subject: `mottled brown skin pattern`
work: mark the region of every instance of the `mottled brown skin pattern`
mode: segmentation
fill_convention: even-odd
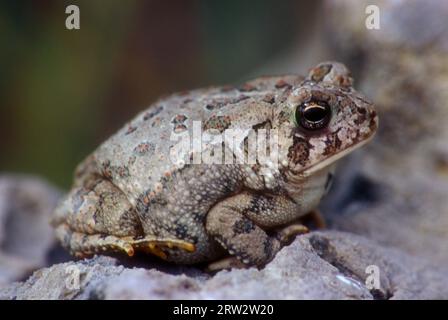
[[[205,89],[174,95],[159,101],[136,117],[89,156],[77,169],[73,188],[56,210],[53,221],[59,241],[72,253],[79,256],[118,251],[132,256],[136,250],[152,253],[168,261],[186,264],[217,260],[229,255],[237,258],[241,265],[262,266],[271,260],[280,249],[296,235],[307,230],[300,223],[300,219],[316,207],[328,187],[335,161],[370,139],[377,129],[377,118],[372,104],[352,88],[352,80],[346,67],[336,62],[325,62],[312,69],[306,78],[292,75],[288,76],[258,78],[237,88],[226,87]],[[279,170],[268,164],[199,164],[188,162],[195,157],[191,152],[180,153],[184,164],[175,164],[169,159],[170,151],[177,143],[169,138],[173,134],[191,133],[194,121],[202,121],[202,130],[213,129],[222,133],[227,128],[250,129],[271,128],[279,131]],[[298,124],[295,111],[304,102],[326,103],[330,108],[331,120],[320,130],[308,130]]]

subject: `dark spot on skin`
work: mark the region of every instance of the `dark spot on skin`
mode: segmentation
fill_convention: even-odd
[[[281,111],[280,112],[278,118],[278,122],[281,124],[285,122],[288,122],[290,118],[291,114],[291,113],[284,110],[283,110]]]
[[[172,120],[171,123],[174,124],[181,124],[185,122],[188,118],[186,115],[182,114],[180,114],[176,115]]]
[[[136,212],[147,214],[147,213],[151,214],[151,212],[149,208],[154,205],[166,206],[167,204],[166,200],[165,200],[158,195],[158,197],[152,190],[148,190],[139,195],[136,202]]]
[[[198,212],[192,212],[191,214],[193,218],[193,221],[197,222],[201,222],[203,219],[202,215]]]
[[[253,85],[249,83],[246,83],[239,87],[239,89],[240,91],[245,92],[255,91],[256,89],[257,88]]]
[[[263,247],[266,257],[271,258],[273,255],[273,248],[272,241],[267,237],[264,242],[264,247]]]
[[[231,185],[228,183],[224,183],[219,186],[219,191],[220,189],[223,194],[228,194],[232,193],[233,189]]]
[[[133,126],[129,126],[126,132],[125,131],[125,135],[127,135],[137,130],[137,127]]]
[[[205,109],[211,111],[217,109],[219,109],[229,104],[235,104],[247,99],[249,99],[249,97],[245,95],[241,95],[239,96],[231,99],[227,98],[222,99],[216,99],[206,104]]]
[[[152,118],[158,114],[163,110],[163,106],[158,106],[155,110],[146,112],[143,117],[144,122],[145,121],[148,120]]]
[[[233,226],[233,231],[236,235],[241,234],[245,234],[249,233],[255,229],[255,226],[253,222],[247,219],[240,219],[235,222]]]
[[[130,166],[134,164],[136,160],[136,156],[135,155],[131,155],[133,156],[130,156],[128,162],[128,166]]]
[[[99,213],[99,209],[98,208],[94,211],[93,215],[93,219],[95,223],[98,223],[98,218],[100,217]]]
[[[218,116],[214,115],[205,121],[204,125],[203,130],[213,129],[217,129],[219,132],[223,132],[226,129],[231,125],[231,121],[229,116]]]
[[[270,120],[267,120],[252,126],[252,130],[253,129],[256,131],[260,129],[264,129],[268,130],[272,128],[272,124]]]
[[[177,225],[175,228],[174,233],[175,231],[176,237],[177,237],[181,239],[185,239],[187,237],[188,233],[188,228],[184,225]]]
[[[340,129],[337,130],[337,131],[327,135],[327,139],[325,141],[326,146],[323,153],[325,155],[330,155],[336,152],[340,149],[342,143],[338,136],[338,133]]]
[[[273,197],[270,195],[263,195],[257,194],[255,193],[252,197],[249,206],[243,210],[242,209],[242,214],[245,215],[249,212],[256,213],[260,213],[264,212],[265,213],[272,210],[274,205]]]
[[[353,83],[353,79],[349,76],[351,75],[338,75],[337,77],[336,75],[334,82],[336,82],[337,85],[342,88],[343,87],[350,87]]]
[[[111,161],[107,160],[102,163],[102,175],[107,178],[111,178],[112,174],[112,172],[110,168],[110,162]]]
[[[144,155],[150,152],[153,152],[155,149],[154,145],[148,142],[142,142],[134,148],[133,152],[139,156]]]
[[[194,244],[197,244],[198,242],[198,237],[193,235],[188,235],[185,239],[185,240]]]
[[[127,167],[123,166],[117,166],[119,167],[115,167],[117,168],[117,172],[119,176],[123,178],[124,177],[128,177],[129,175],[129,169]]]
[[[127,177],[129,177],[129,170],[127,166],[114,166],[110,164],[110,161],[104,161],[102,165],[102,174],[104,177],[109,179],[118,176],[122,178]]]
[[[370,120],[369,127],[372,132],[375,130],[377,124],[376,123],[375,119],[377,114],[376,115],[376,111],[372,110],[370,113]]]
[[[161,118],[160,117],[156,117],[151,124],[152,127],[159,126],[160,126],[161,122]]]
[[[275,102],[275,96],[271,94],[266,95],[263,99],[263,101],[267,103],[272,104]]]
[[[251,165],[253,166],[251,167],[255,174],[256,173],[258,175],[260,171],[261,167],[259,164],[253,164],[255,165]]]
[[[173,132],[178,133],[182,132],[186,130],[187,130],[187,126],[183,124],[175,124],[173,128]]]
[[[231,103],[233,104],[238,103],[247,99],[249,99],[249,96],[244,95],[240,95],[240,96],[233,100],[232,101]]]
[[[133,233],[143,234],[143,228],[137,216],[134,212],[130,210],[126,210],[126,211],[122,213],[119,219],[118,224],[119,225],[121,230],[133,230]]]
[[[280,80],[276,82],[275,87],[275,88],[279,89],[286,88],[290,88],[292,87],[291,84],[287,83],[284,79],[280,79]]]
[[[358,125],[362,124],[366,119],[366,116],[364,115],[359,115],[354,121],[355,124]]]
[[[367,109],[358,107],[356,109],[358,113],[358,117],[354,120],[354,123],[357,125],[359,125],[366,121],[367,117],[366,110]]]
[[[290,147],[288,151],[288,159],[290,159],[292,163],[296,164],[300,164],[301,166],[305,166],[308,160],[309,156],[310,150],[313,146],[307,140],[301,137],[294,135],[293,139],[293,143]]]
[[[291,93],[292,89],[293,88],[288,88],[284,90],[277,96],[276,101],[279,103],[283,103],[287,100]]]
[[[239,259],[242,263],[242,260],[247,260],[250,262],[247,264],[251,265],[255,263],[254,262],[249,255],[245,252],[240,250],[240,248],[235,247],[232,243],[231,239],[227,239],[220,235],[215,235],[215,238],[221,245],[224,248],[228,251],[234,251],[233,255]]]
[[[324,64],[312,69],[311,72],[311,80],[317,82],[321,82],[326,75],[331,71],[332,67],[332,65],[330,64]]]

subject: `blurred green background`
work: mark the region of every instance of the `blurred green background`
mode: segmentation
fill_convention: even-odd
[[[48,0],[30,1],[3,1],[0,5],[0,36],[2,43],[0,53],[0,171],[38,174],[65,188],[70,185],[74,168],[87,154],[135,114],[146,107],[161,95],[203,86],[230,83],[242,80],[263,70],[263,66],[292,48],[299,46],[317,7],[317,3],[290,0],[274,1],[229,0],[223,1],[143,1],[97,0],[75,1]],[[70,3],[80,7],[81,30],[65,29],[66,8]]]

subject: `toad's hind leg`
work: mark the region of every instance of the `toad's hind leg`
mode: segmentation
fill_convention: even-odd
[[[119,252],[124,253],[130,256],[134,256],[134,248],[129,242],[121,238],[112,235],[98,234],[94,234],[90,235],[74,231],[73,231],[65,224],[61,224],[56,229],[56,237],[61,240],[62,244],[76,257],[84,257],[92,255],[96,253],[102,253]]]
[[[65,224],[61,224],[56,229],[57,238],[62,239],[63,246],[70,250],[72,254],[78,257],[83,257],[98,253],[103,253],[118,252],[127,254],[129,256],[133,256],[136,251],[141,251],[153,254],[163,259],[167,259],[167,254],[163,251],[167,249],[182,250],[188,252],[194,252],[196,249],[194,244],[184,241],[176,239],[163,239],[155,237],[148,237],[137,239],[130,237],[119,237],[111,235],[97,234],[88,235],[83,233],[73,231]]]
[[[138,237],[144,237],[140,221],[133,208],[123,193],[110,182],[102,179],[85,181],[83,187],[75,188],[59,206],[56,210],[53,222],[56,227],[56,235],[64,247],[68,249],[73,255],[82,256],[98,253],[122,251],[129,255],[133,255],[132,240]]]
[[[69,194],[67,198],[57,209],[53,223],[56,227],[56,235],[64,247],[68,249],[72,254],[81,257],[98,253],[122,252],[131,257],[137,250],[153,254],[162,258],[167,259],[166,249],[183,250],[187,252],[195,251],[194,244],[177,239],[163,238],[148,235],[144,235],[139,218],[123,193],[107,180],[98,179],[93,181],[85,180],[83,186],[75,189]]]
[[[180,250],[188,252],[193,252],[197,249],[194,244],[183,240],[175,239],[154,237],[150,236],[146,236],[145,238],[141,239],[135,239],[131,242],[134,248],[134,249],[142,251],[151,253],[163,259],[167,259],[167,254],[163,251],[170,250]]]

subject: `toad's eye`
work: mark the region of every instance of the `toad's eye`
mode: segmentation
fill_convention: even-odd
[[[329,105],[325,102],[321,101],[312,101],[306,102],[298,106],[295,112],[295,121],[297,125],[307,130],[316,130],[321,129],[327,126],[330,121],[331,117],[331,109]]]

